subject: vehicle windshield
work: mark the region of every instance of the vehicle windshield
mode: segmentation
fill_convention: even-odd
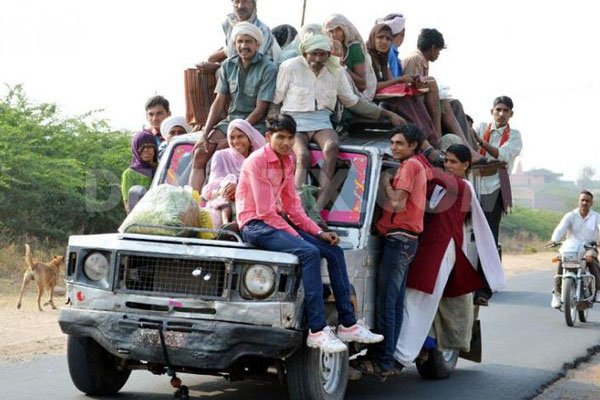
[[[368,159],[366,154],[360,153],[340,152],[330,194],[330,199],[321,212],[321,216],[329,225],[338,226],[361,226],[365,207],[365,191],[367,183]],[[164,182],[174,185],[187,185],[191,169],[193,153],[193,144],[187,143],[180,143],[173,147],[166,171],[166,175],[161,178]],[[311,164],[309,176],[309,181],[316,183],[324,160],[321,150],[311,150]]]
[[[330,199],[321,212],[321,216],[329,225],[348,226],[360,226],[364,215],[365,203],[365,192],[367,184],[368,158],[366,154],[358,153],[340,152],[332,184]],[[321,150],[311,150],[310,182],[316,182],[324,161]]]
[[[188,182],[192,166],[193,150],[194,144],[189,143],[176,144],[171,153],[167,170],[166,177],[162,177],[163,181],[169,184],[181,186],[186,185]]]

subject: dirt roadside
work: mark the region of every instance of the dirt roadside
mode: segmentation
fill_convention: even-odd
[[[4,338],[0,344],[0,365],[25,362],[42,355],[55,355],[66,354],[66,336],[61,332],[57,322],[58,311],[45,307],[45,312],[38,312],[36,302],[34,285],[27,286],[23,302],[23,307],[18,311],[16,305],[21,282],[0,280],[0,337]],[[564,378],[560,379],[543,391],[535,400],[584,399],[600,399],[600,355],[597,354],[574,369],[569,370]],[[504,255],[503,262],[508,278],[517,274],[547,269],[550,275],[552,270],[550,261],[555,253],[538,253],[526,255]],[[56,303],[60,307],[65,301],[65,297],[58,297]]]

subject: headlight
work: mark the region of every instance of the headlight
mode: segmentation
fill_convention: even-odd
[[[84,262],[83,269],[85,274],[90,280],[95,281],[99,281],[107,278],[109,263],[108,259],[102,254],[98,252],[93,252],[87,256]]]
[[[579,261],[578,257],[578,253],[563,253],[562,257],[562,261],[565,262],[573,262],[578,263]]]
[[[246,269],[242,280],[244,287],[248,293],[250,295],[255,298],[260,299],[268,297],[273,292],[275,284],[275,273],[272,267],[264,265],[256,264]]]

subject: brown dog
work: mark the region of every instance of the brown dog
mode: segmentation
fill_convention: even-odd
[[[37,302],[39,311],[43,311],[41,304],[41,298],[45,290],[49,295],[49,301],[43,305],[50,304],[53,309],[57,309],[53,301],[54,289],[57,283],[61,266],[64,268],[65,264],[65,256],[55,256],[49,263],[44,263],[33,259],[29,244],[25,244],[26,251],[25,258],[28,267],[23,276],[23,280],[20,295],[17,306],[20,310],[23,295],[25,287],[34,280],[38,288],[38,295]]]

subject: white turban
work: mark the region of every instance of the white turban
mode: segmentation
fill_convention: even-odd
[[[299,45],[300,54],[309,53],[316,50],[323,50],[331,53],[331,42],[328,36],[321,34],[308,34],[303,36]]]
[[[381,23],[386,24],[391,28],[392,32],[393,35],[397,35],[405,29],[405,18],[404,16],[399,14],[395,14],[392,18],[386,18],[388,19],[381,18],[376,21],[379,25]]]
[[[246,21],[238,22],[233,28],[231,33],[231,37],[234,43],[238,35],[248,35],[255,39],[259,47],[263,43],[264,37],[262,31],[255,25]]]
[[[161,124],[160,129],[161,134],[166,137],[171,129],[176,126],[179,126],[184,128],[187,133],[190,129],[186,122],[185,118],[182,116],[170,116],[164,120]]]

